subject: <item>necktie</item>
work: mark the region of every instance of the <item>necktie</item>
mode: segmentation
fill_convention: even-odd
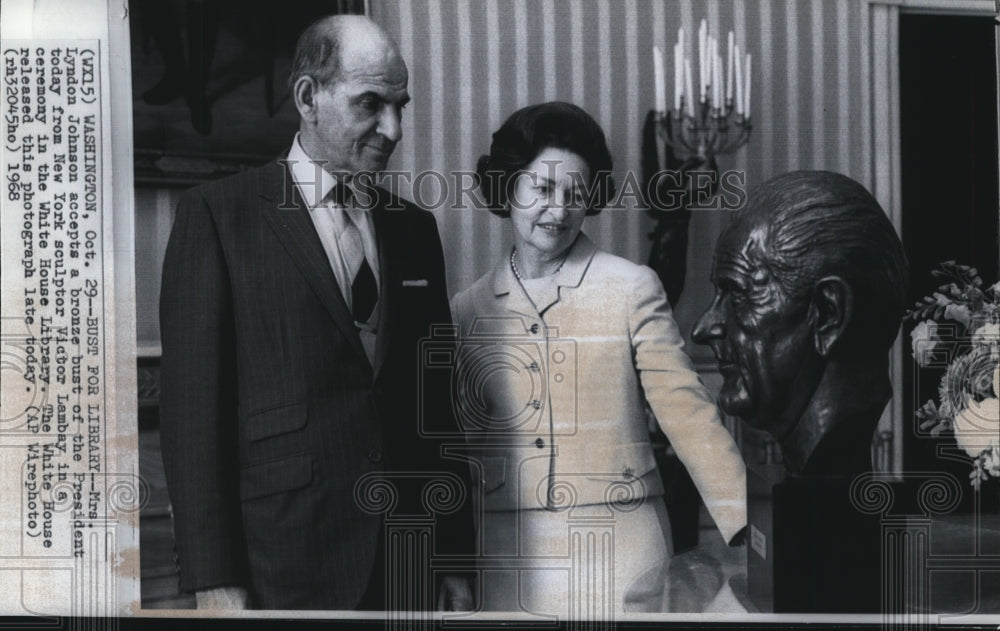
[[[331,191],[330,196],[343,210],[343,228],[339,236],[338,243],[352,278],[351,290],[352,302],[352,316],[356,323],[366,323],[371,316],[378,299],[377,283],[373,271],[366,258],[361,233],[353,213],[346,205],[350,197],[350,189],[343,185],[337,185]]]
[[[348,203],[352,197],[352,192],[349,186],[345,184],[335,184],[330,190],[328,194],[330,200],[337,204],[342,208],[346,209]]]
[[[378,298],[377,286],[373,271],[364,257],[352,284],[352,309],[354,320],[360,323],[368,322]]]

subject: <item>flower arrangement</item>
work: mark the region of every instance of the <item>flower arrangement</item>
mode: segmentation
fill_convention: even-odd
[[[945,367],[939,387],[940,405],[929,399],[916,413],[921,428],[935,435],[951,431],[958,446],[974,459],[970,480],[975,489],[990,477],[1000,477],[1000,282],[983,290],[983,281],[975,268],[946,261],[930,273],[942,283],[932,295],[923,298],[904,317],[918,322],[911,335],[913,356],[920,367]]]

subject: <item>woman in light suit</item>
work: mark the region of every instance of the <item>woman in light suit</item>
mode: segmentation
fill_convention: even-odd
[[[585,216],[598,213],[614,194],[610,156],[602,130],[588,114],[572,104],[554,102],[528,107],[514,113],[494,135],[490,153],[479,160],[481,188],[493,213],[511,220],[515,244],[492,270],[454,298],[452,305],[459,331],[458,379],[460,410],[481,492],[479,511],[481,601],[485,610],[526,611],[582,618],[606,617],[613,611],[658,611],[663,605],[664,570],[671,553],[669,525],[645,417],[646,402],[692,477],[724,539],[731,542],[746,525],[745,468],[734,441],[720,421],[715,404],[692,368],[660,281],[652,270],[600,250],[581,230]]]

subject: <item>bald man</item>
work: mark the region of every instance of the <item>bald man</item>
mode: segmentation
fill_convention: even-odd
[[[362,16],[336,16],[317,20],[300,36],[289,84],[302,121],[287,155],[266,166],[186,192],[180,200],[165,259],[161,297],[162,365],[161,426],[164,463],[173,510],[182,590],[196,592],[199,608],[329,609],[379,609],[387,607],[463,609],[472,606],[469,582],[455,575],[434,575],[427,564],[419,568],[425,601],[387,602],[385,568],[401,561],[385,550],[387,519],[418,516],[417,530],[431,524],[435,556],[467,554],[473,547],[465,464],[442,456],[441,444],[427,436],[455,430],[449,392],[420,377],[420,343],[433,325],[450,323],[441,245],[433,215],[376,187],[362,177],[382,170],[402,136],[401,111],[408,100],[408,71],[395,43],[377,24]],[[419,500],[446,487],[451,505],[423,506]]]

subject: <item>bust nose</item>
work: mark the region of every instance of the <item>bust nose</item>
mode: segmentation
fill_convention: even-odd
[[[717,300],[713,300],[713,303],[709,306],[696,323],[692,331],[692,339],[695,343],[702,344],[708,344],[711,340],[722,338],[724,331],[723,323],[719,309]]]

